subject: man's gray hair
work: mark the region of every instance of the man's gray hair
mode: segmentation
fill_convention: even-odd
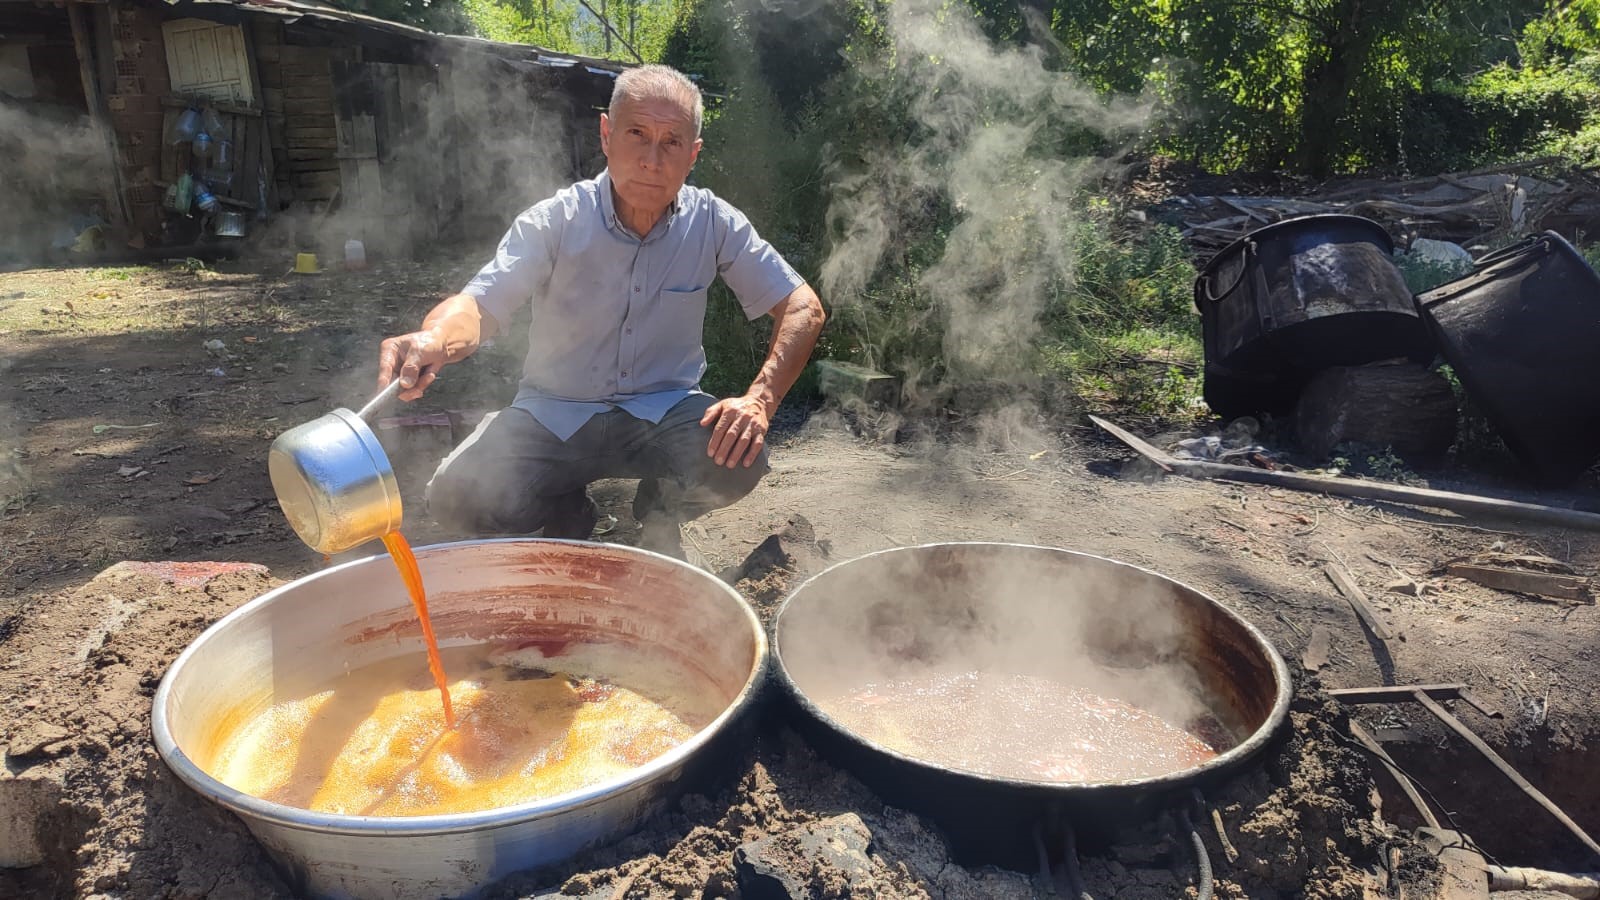
[[[623,101],[664,100],[680,104],[691,113],[696,139],[700,134],[703,116],[703,102],[701,92],[687,76],[666,65],[650,64],[624,70],[616,79],[608,109],[613,115]]]

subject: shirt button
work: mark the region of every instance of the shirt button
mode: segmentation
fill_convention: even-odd
[[[629,377],[628,376],[628,371],[624,371],[620,373],[623,378]]]
[[[631,327],[625,329],[625,334],[630,335],[633,333],[633,329]]]
[[[636,294],[642,290],[639,286],[634,286],[633,290]]]

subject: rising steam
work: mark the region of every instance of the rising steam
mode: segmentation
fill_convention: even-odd
[[[828,219],[833,246],[820,272],[825,296],[840,306],[860,301],[904,234],[914,231],[940,203],[954,210],[956,223],[936,261],[922,270],[914,287],[927,297],[943,331],[943,357],[952,374],[1010,381],[1026,378],[1029,352],[1051,291],[1074,277],[1073,231],[1078,225],[1079,190],[1094,170],[1094,161],[1064,154],[1063,135],[1091,135],[1115,142],[1136,133],[1148,113],[1145,106],[1129,101],[1103,99],[1069,75],[1049,68],[1047,46],[998,46],[985,36],[973,18],[934,0],[909,0],[888,5],[885,14],[893,51],[887,64],[863,62],[857,65],[880,109],[904,109],[917,127],[904,146],[883,146],[859,161],[838,164],[833,171]]]

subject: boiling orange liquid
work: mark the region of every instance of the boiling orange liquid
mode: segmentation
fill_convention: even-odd
[[[442,701],[446,729],[453,729],[456,725],[448,681],[446,677],[428,610],[425,592],[418,564],[409,544],[400,532],[395,531],[384,535],[382,541],[394,561],[409,592],[412,603],[417,613],[426,646],[429,669]]]
[[[205,769],[224,784],[254,796],[303,809],[347,815],[408,816],[472,812],[505,807],[573,792],[610,779],[646,763],[688,739],[716,715],[715,705],[673,686],[671,678],[648,689],[650,694],[592,676],[500,664],[494,646],[453,646],[444,652],[458,678],[450,686],[462,712],[456,729],[442,730],[439,705],[427,678],[407,655],[360,667],[239,718],[220,737]],[[585,647],[561,658],[570,673],[604,667],[608,660]]]
[[[902,753],[943,766],[993,776],[1045,782],[1100,782],[1164,775],[1198,765],[1218,754],[1214,747],[1182,727],[1132,704],[1047,678],[1017,674],[966,672],[930,673],[898,681],[867,685],[822,703],[825,711],[859,734]]]

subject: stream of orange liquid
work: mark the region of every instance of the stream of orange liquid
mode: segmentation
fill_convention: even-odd
[[[427,606],[426,596],[417,561],[409,544],[400,532],[395,531],[384,535],[382,540],[408,589],[413,605],[417,613],[426,645],[429,669],[441,696],[447,730],[455,728],[455,719],[447,681]]]

